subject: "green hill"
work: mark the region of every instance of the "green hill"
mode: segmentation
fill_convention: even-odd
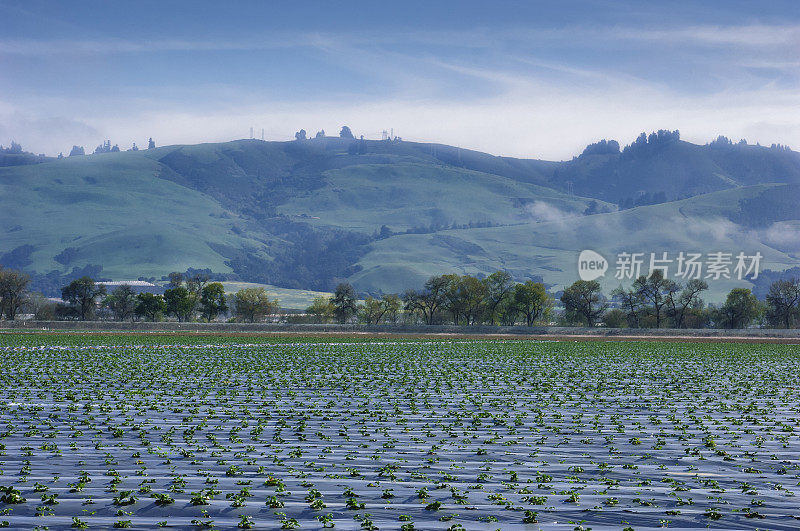
[[[329,138],[292,142],[240,141],[50,159],[19,158],[25,163],[0,168],[0,265],[23,268],[56,284],[72,274],[90,271],[96,276],[118,280],[160,276],[190,268],[208,268],[232,281],[267,284],[284,288],[329,291],[341,280],[350,280],[363,292],[379,293],[419,286],[428,275],[453,271],[485,274],[507,268],[517,279],[540,278],[556,289],[576,279],[576,254],[586,247],[609,255],[625,249],[646,252],[708,250],[762,252],[768,268],[783,269],[796,265],[799,248],[791,242],[800,221],[800,157],[787,149],[717,143],[704,146],[689,144],[666,134],[622,149],[608,144],[590,146],[583,154],[568,162],[514,159],[434,144]],[[626,198],[650,205],[616,211]]]
[[[761,269],[783,270],[796,265],[800,243],[781,249],[779,245],[765,243],[763,233],[742,228],[729,220],[728,215],[738,211],[738,201],[757,196],[776,185],[760,185],[713,193],[685,200],[610,213],[570,218],[552,222],[519,224],[514,226],[442,231],[432,234],[394,236],[373,244],[370,251],[358,263],[362,268],[351,280],[363,290],[393,292],[420,285],[432,274],[447,272],[478,274],[504,269],[520,280],[531,278],[542,280],[558,289],[578,279],[577,260],[581,250],[590,249],[600,253],[610,262],[611,269],[601,281],[605,290],[610,291],[621,283],[631,283],[614,279],[615,256],[620,252],[644,253],[648,262],[650,254],[666,252],[674,259],[679,252],[744,252],[749,255],[759,251],[763,256]],[[732,288],[743,284],[734,280],[711,282],[711,298],[718,300]]]
[[[564,190],[570,182],[574,193],[617,203],[626,200],[634,201],[643,194],[663,194],[664,200],[673,200],[711,192],[758,184],[773,183],[800,184],[800,158],[798,154],[778,146],[767,148],[743,144],[730,144],[723,138],[708,145],[701,146],[679,140],[678,132],[660,131],[646,138],[642,136],[635,142],[620,151],[587,149],[583,154],[557,168],[549,182],[553,187]]]
[[[94,264],[102,265],[104,276],[115,278],[164,275],[164,271],[182,270],[200,264],[221,272],[231,271],[220,254],[212,249],[213,244],[258,247],[257,232],[243,236],[232,233],[239,216],[227,210],[213,197],[158,177],[160,163],[137,153],[114,153],[65,159],[42,164],[0,168],[2,252],[8,252],[20,247],[28,247],[25,256],[19,256],[13,265],[39,272],[55,270],[68,271],[73,267]]]

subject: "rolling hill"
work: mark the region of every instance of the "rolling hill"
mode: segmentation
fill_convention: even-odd
[[[594,144],[570,161],[556,162],[499,157],[450,146],[394,141],[369,141],[335,138],[288,142],[240,141],[50,159],[19,156],[25,163],[0,168],[0,265],[23,268],[51,281],[50,287],[70,276],[90,271],[96,276],[117,280],[157,277],[189,268],[207,268],[232,281],[263,283],[287,288],[329,291],[338,281],[349,280],[363,293],[393,292],[420,285],[429,275],[447,272],[486,274],[505,268],[518,279],[537,278],[556,289],[577,279],[577,253],[589,247],[612,260],[617,252],[762,252],[765,266],[776,271],[796,266],[800,252],[800,156],[780,146],[769,148],[719,141],[703,146],[682,142],[676,133],[661,131],[620,150],[615,142]],[[715,297],[732,286],[732,281],[714,285]],[[612,275],[606,275],[606,288],[616,287]]]

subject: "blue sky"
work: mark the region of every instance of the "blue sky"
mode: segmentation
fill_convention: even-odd
[[[684,139],[703,143],[721,134],[754,142],[800,145],[800,1],[618,2],[605,1],[515,2],[373,2],[367,3],[299,2],[47,2],[0,2],[0,144],[14,139],[33,151],[54,154],[80,143],[90,149],[107,138],[125,148],[153,136],[159,145],[247,138],[250,126],[274,140],[289,140],[298,128],[335,134],[343,123],[369,138],[379,138],[381,130],[392,128],[405,139],[455,144],[497,154],[552,159],[570,158],[589,142],[607,137],[630,143],[639,132],[663,128],[680,129]]]

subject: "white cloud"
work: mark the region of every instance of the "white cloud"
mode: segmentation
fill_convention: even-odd
[[[699,25],[682,28],[658,29],[637,29],[625,28],[615,32],[615,36],[626,39],[688,45],[697,43],[717,46],[752,47],[770,47],[791,45],[800,43],[800,25],[743,25],[727,26]]]
[[[570,25],[558,28],[537,28],[508,26],[503,28],[478,28],[470,30],[356,31],[345,34],[326,32],[276,32],[267,37],[261,36],[233,39],[158,39],[136,40],[117,38],[87,39],[0,39],[0,54],[17,55],[37,55],[97,53],[111,54],[124,53],[151,53],[159,51],[261,50],[309,46],[321,48],[362,47],[378,48],[382,46],[396,49],[410,44],[440,47],[488,48],[505,43],[511,48],[545,42],[561,42],[572,45],[592,43],[596,46],[602,46],[610,42],[639,41],[658,44],[693,46],[698,44],[758,48],[797,45],[800,41],[800,24],[754,24],[750,25],[703,25],[664,27],[598,26]]]
[[[800,221],[792,221],[776,222],[762,232],[761,237],[764,242],[773,247],[787,253],[796,253],[800,252]]]
[[[60,39],[52,40],[30,39],[12,39],[0,41],[0,54],[7,55],[52,57],[50,56],[71,56],[88,54],[93,55],[101,54],[106,55],[140,53],[152,54],[157,52],[174,51],[183,51],[192,52],[197,51],[254,50],[277,49],[296,47],[296,43],[282,39],[262,40],[255,42],[227,40],[216,40],[202,41],[171,39],[141,40],[109,39]]]
[[[579,215],[574,212],[567,212],[543,201],[536,201],[529,205],[526,205],[525,209],[531,216],[533,222],[552,222],[563,228],[565,220],[576,217]]]
[[[214,41],[154,40],[142,43],[124,40],[0,41],[0,54],[40,54],[153,53],[157,51],[188,51],[277,49],[299,43],[314,49],[327,63],[340,65],[343,71],[369,75],[381,89],[334,94],[327,86],[310,95],[290,97],[271,94],[269,87],[252,89],[233,84],[206,85],[187,79],[184,86],[147,85],[127,88],[116,95],[47,96],[22,88],[0,105],[0,143],[12,137],[34,150],[54,154],[76,143],[91,147],[108,138],[124,147],[153,135],[159,144],[230,140],[247,136],[250,127],[265,128],[269,139],[286,140],[298,129],[336,131],[346,122],[356,132],[375,139],[388,127],[407,140],[448,143],[501,155],[565,160],[579,153],[585,145],[601,138],[615,138],[623,144],[632,141],[639,132],[664,128],[681,130],[682,138],[703,144],[720,134],[763,144],[780,143],[800,148],[800,128],[794,119],[800,104],[796,60],[773,53],[799,41],[800,26],[753,26],[701,26],[663,30],[622,28],[568,28],[532,31],[510,30],[501,36],[486,30],[467,32],[397,32],[379,37],[369,32],[341,35],[318,33],[288,39],[280,34],[261,40]],[[590,66],[524,52],[543,40],[581,48],[597,43],[629,46],[632,39],[689,48],[698,42],[737,48],[725,57],[706,58],[701,51],[690,55],[698,72],[679,72],[704,79],[707,70],[723,81],[713,89],[683,86],[679,81],[656,79],[644,68],[629,74],[608,64]],[[431,47],[429,53],[412,53],[392,44],[402,42]],[[740,70],[760,65],[780,72],[760,77]],[[474,49],[492,52],[478,60],[465,52]],[[445,43],[460,52],[448,55],[436,51]],[[789,78],[780,84],[774,81],[779,74]],[[746,47],[746,58],[737,52]]]
[[[100,108],[87,101],[78,105],[59,100],[33,100],[22,106],[0,102],[0,122],[7,124],[0,135],[11,136],[35,151],[54,153],[67,149],[74,143],[95,146],[106,137],[125,146],[134,141],[140,144],[151,135],[161,144],[230,140],[247,137],[249,128],[266,129],[268,139],[287,140],[298,130],[337,132],[342,123],[368,138],[378,138],[382,129],[394,128],[396,134],[408,140],[446,143],[500,155],[565,160],[579,153],[586,144],[601,138],[615,138],[624,144],[633,140],[639,132],[664,128],[681,130],[683,139],[704,144],[721,133],[733,139],[746,138],[750,143],[800,145],[800,128],[792,121],[800,104],[799,93],[772,89],[743,92],[730,91],[720,95],[679,95],[636,85],[598,84],[592,92],[551,83],[540,82],[506,89],[501,95],[454,102],[446,99],[388,98],[365,102],[356,97],[346,100],[299,101],[259,101],[258,95],[196,110],[189,107],[173,109],[159,100],[117,100]],[[46,126],[50,116],[63,116],[54,127]],[[63,109],[72,107],[72,115],[65,115]]]

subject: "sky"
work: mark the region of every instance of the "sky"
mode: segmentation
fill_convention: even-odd
[[[745,1],[613,1],[595,0],[546,2],[468,1],[320,2],[168,1],[107,2],[0,1],[0,145],[15,140],[29,151],[54,155],[78,144],[90,151],[107,139],[124,149],[152,138],[159,145],[225,141],[249,137],[251,126],[259,139],[290,140],[298,129],[335,135],[345,123],[358,135],[377,139],[387,129],[406,140],[443,143],[509,156],[558,160],[573,158],[586,144],[605,138],[630,144],[641,131],[679,129],[684,140],[703,144],[721,135],[768,145],[778,142],[800,150],[800,7],[797,0]]]

